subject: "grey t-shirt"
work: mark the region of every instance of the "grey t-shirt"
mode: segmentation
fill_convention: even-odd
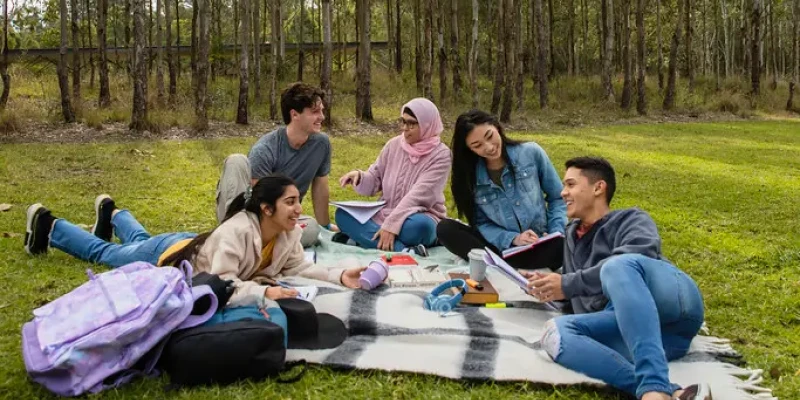
[[[312,134],[304,144],[298,149],[294,149],[289,144],[286,127],[280,127],[259,139],[251,148],[248,156],[251,167],[251,178],[258,179],[274,173],[279,173],[287,176],[295,180],[302,200],[310,186],[314,178],[327,176],[330,172],[331,164],[331,145],[328,137],[325,133]]]

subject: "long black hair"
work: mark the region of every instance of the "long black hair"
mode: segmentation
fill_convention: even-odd
[[[495,116],[480,110],[474,109],[460,115],[456,122],[451,145],[453,156],[453,161],[451,183],[451,189],[459,217],[465,217],[470,225],[475,225],[475,202],[474,197],[476,182],[476,166],[480,157],[470,149],[467,143],[467,136],[477,125],[490,124],[496,128],[502,142],[501,154],[512,174],[514,170],[507,151],[507,146],[515,146],[522,143],[509,138],[505,134],[502,126]]]
[[[245,200],[245,193],[239,194],[231,203],[226,212],[226,216],[217,228],[238,213],[242,211],[253,213],[261,220],[261,205],[266,204],[267,208],[274,212],[277,200],[285,193],[287,187],[291,186],[295,186],[295,182],[290,178],[283,175],[275,174],[259,179],[253,188],[249,199]],[[182,249],[167,257],[161,264],[177,266],[184,260],[192,261],[209,236],[217,229],[203,233],[197,236]]]

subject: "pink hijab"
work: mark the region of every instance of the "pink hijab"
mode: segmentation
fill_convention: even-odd
[[[419,124],[420,134],[420,141],[411,145],[402,137],[401,144],[402,148],[408,154],[412,164],[419,162],[420,158],[432,152],[441,142],[440,135],[444,129],[438,109],[431,101],[425,98],[415,98],[404,105],[401,109],[401,117],[406,106],[414,113]]]

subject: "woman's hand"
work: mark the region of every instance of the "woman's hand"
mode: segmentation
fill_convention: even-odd
[[[364,266],[364,267],[351,268],[344,271],[340,279],[343,286],[350,288],[360,288],[359,278],[360,278],[361,273],[368,267]]]
[[[395,234],[384,230],[380,228],[373,237],[372,240],[379,240],[377,247],[378,249],[386,251],[394,251],[394,242],[396,238]]]
[[[528,279],[528,293],[543,302],[565,300],[565,296],[561,285],[562,277],[560,273],[547,273],[520,271],[523,276]]]
[[[345,187],[349,184],[356,186],[360,183],[361,175],[360,171],[354,170],[347,173],[340,178],[339,181],[341,187]]]
[[[539,238],[537,234],[531,230],[526,230],[518,235],[512,240],[512,244],[516,246],[520,246],[525,245],[534,244]]]
[[[270,287],[265,290],[265,297],[270,298],[268,299],[274,300],[286,298],[294,298],[298,296],[298,291],[294,289],[276,286],[274,287]]]

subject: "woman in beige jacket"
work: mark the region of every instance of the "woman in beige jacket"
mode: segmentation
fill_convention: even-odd
[[[223,222],[214,230],[198,235],[191,233],[171,233],[152,236],[139,224],[127,210],[117,209],[112,199],[106,195],[98,196],[95,202],[97,219],[91,233],[55,217],[41,203],[29,206],[25,247],[30,254],[45,253],[50,245],[83,260],[115,267],[138,261],[143,261],[159,265],[177,265],[183,260],[191,261],[195,273],[206,272],[234,282],[235,290],[228,304],[234,306],[263,303],[263,298],[276,299],[297,296],[296,290],[271,285],[275,279],[287,276],[299,276],[332,282],[352,288],[359,288],[358,280],[364,268],[328,269],[305,260],[300,239],[302,232],[296,221],[302,212],[298,189],[290,178],[278,174],[260,179],[252,189],[242,194],[233,201]],[[113,232],[120,238],[121,244],[110,243]]]

